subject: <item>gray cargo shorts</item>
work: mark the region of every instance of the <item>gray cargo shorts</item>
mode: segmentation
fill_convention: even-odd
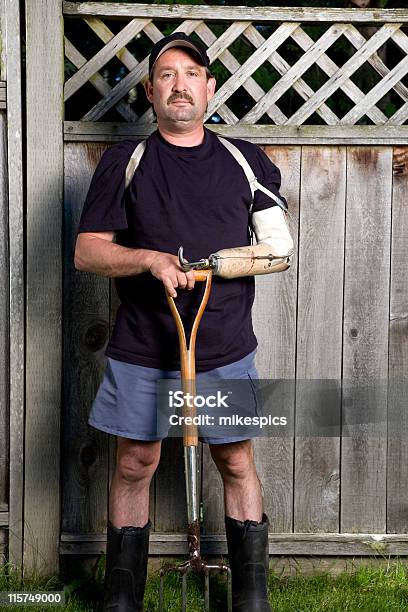
[[[157,392],[159,381],[180,379],[180,371],[169,371],[131,364],[108,358],[103,379],[92,406],[88,421],[91,426],[112,435],[143,441],[156,441],[168,436],[161,431],[158,435],[157,411],[158,409]],[[256,349],[243,358],[230,364],[209,371],[196,373],[197,386],[201,383],[216,384],[217,380],[222,381],[248,381],[248,388],[251,389],[246,413],[258,415],[258,402],[256,390],[253,381],[259,378],[254,362]],[[260,433],[246,428],[242,435],[219,436],[200,436],[199,441],[210,444],[220,444],[240,441],[256,437]]]

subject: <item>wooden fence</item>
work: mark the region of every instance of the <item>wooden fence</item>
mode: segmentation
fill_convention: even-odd
[[[150,48],[167,27],[195,34],[205,43],[213,65],[223,66],[224,78],[207,110],[215,132],[256,141],[282,170],[282,191],[290,205],[297,257],[289,273],[258,279],[254,319],[259,342],[257,364],[262,377],[297,381],[283,402],[296,428],[292,437],[259,439],[255,442],[257,463],[265,492],[265,506],[271,522],[270,553],[276,555],[329,555],[408,554],[408,443],[404,410],[395,394],[395,382],[406,380],[408,363],[406,258],[408,163],[408,10],[286,9],[64,2],[44,0],[24,6],[27,27],[26,122],[26,228],[23,224],[20,79],[9,81],[7,111],[1,110],[3,212],[0,227],[4,274],[0,302],[1,331],[0,376],[1,389],[0,482],[0,525],[8,530],[9,558],[17,564],[54,571],[61,556],[98,555],[104,548],[109,483],[114,464],[115,441],[87,426],[87,416],[103,371],[103,353],[118,301],[108,280],[74,271],[72,258],[76,227],[91,175],[104,149],[114,140],[148,135],[154,128],[152,111],[132,102],[147,73],[147,55],[128,51],[139,35]],[[168,439],[151,489],[152,555],[176,554],[186,552],[182,449],[180,440]],[[216,554],[225,552],[221,483],[204,445],[201,458],[204,513],[203,550]],[[344,381],[338,403],[339,431],[328,437],[299,436],[301,425],[325,399],[307,394],[301,381],[332,380]],[[6,40],[8,73],[19,74],[18,7],[10,0],[3,0],[2,37]],[[390,413],[402,428],[374,434],[362,426],[354,437],[346,435],[346,426],[356,421],[356,409],[361,423],[368,423],[372,414],[382,423]],[[85,25],[93,33],[95,53],[86,55],[71,33]],[[356,405],[349,383],[357,387],[376,380],[376,392]],[[332,51],[340,37],[349,46],[348,57],[338,64]],[[122,78],[114,82],[103,74],[110,62],[123,66]],[[365,88],[356,75],[368,64],[377,76]],[[248,57],[237,59],[234,45],[240,39],[252,47]],[[296,92],[297,105],[290,114],[282,101],[289,90]],[[259,69],[275,75],[269,90],[260,86]],[[318,66],[321,85],[313,91],[307,71]],[[333,102],[335,96],[347,96],[347,110],[341,116]],[[298,58],[291,63],[283,50],[288,41],[297,47]],[[72,71],[65,83],[61,69],[63,51]],[[245,91],[246,109],[240,109],[234,96]],[[314,39],[308,26],[317,23],[323,27]],[[79,115],[63,121],[63,98],[68,112]],[[390,63],[385,45],[392,45],[396,60]]]

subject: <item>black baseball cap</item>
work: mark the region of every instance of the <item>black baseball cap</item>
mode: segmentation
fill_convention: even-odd
[[[163,38],[154,45],[149,56],[149,77],[157,60],[164,52],[173,47],[184,47],[190,50],[195,58],[199,63],[209,69],[210,62],[205,48],[199,43],[193,40],[183,32],[175,32],[172,34]]]

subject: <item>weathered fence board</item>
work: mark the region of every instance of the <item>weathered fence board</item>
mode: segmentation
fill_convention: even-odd
[[[0,268],[3,272],[0,276],[0,505],[7,505],[9,496],[8,458],[9,452],[9,277],[8,270],[9,266],[8,239],[8,185],[7,162],[7,126],[5,113],[0,111]]]
[[[2,41],[4,41],[6,37],[6,21],[5,4],[5,0],[1,0],[0,5],[0,29]],[[6,45],[2,44],[0,50],[0,81],[6,81],[6,51],[5,46]]]
[[[340,492],[339,488],[340,466],[340,395],[334,391],[341,386],[342,311],[346,169],[346,148],[302,147],[302,185],[300,211],[301,235],[299,249],[298,319],[297,326],[295,475],[294,528],[295,532],[336,532],[339,528],[339,518]]]
[[[9,341],[9,264],[8,239],[8,185],[7,142],[7,116],[5,112],[0,112],[0,269],[4,273],[0,275],[0,526],[8,525],[9,477]],[[0,88],[0,109],[4,110],[6,106],[6,80],[5,63],[6,57],[3,43],[1,47]],[[0,31],[4,32],[5,22],[4,1],[0,5]],[[0,534],[0,566],[3,562],[3,543],[5,539],[5,534],[1,529]]]
[[[0,527],[8,527],[9,523],[9,516],[7,511],[4,511],[0,510]],[[2,562],[0,557],[0,566]]]
[[[298,269],[296,256],[290,270],[283,274],[261,277],[256,278],[256,295],[254,309],[254,328],[258,339],[257,366],[260,379],[295,379],[296,343],[296,292]],[[278,436],[274,438],[261,438],[255,441],[255,455],[258,472],[265,492],[265,508],[269,517],[271,532],[293,531],[293,452],[294,444],[291,430],[287,436]],[[301,170],[301,147],[284,147],[278,148],[267,146],[264,150],[274,163],[280,168],[282,176],[282,192],[287,196],[291,215],[289,222],[297,254],[298,244],[298,224]],[[295,387],[291,384],[288,389],[275,393],[273,400],[293,422],[295,401]]]
[[[0,82],[0,110],[5,110],[7,106],[7,95],[6,82]]]
[[[202,498],[204,518],[204,528],[206,533],[216,533],[223,532],[224,528],[224,506],[223,485],[221,477],[211,456],[208,445],[204,444],[202,447],[202,455],[203,459],[202,470]]]
[[[269,535],[269,555],[285,555],[290,557],[294,555],[333,556],[341,555],[347,557],[361,556],[371,560],[376,553],[380,552],[381,558],[391,555],[406,555],[408,544],[407,534],[358,534],[350,533],[330,534],[313,534],[273,533]],[[103,535],[96,536],[85,534],[78,537],[63,534],[60,549],[63,555],[98,555],[105,550],[105,539]],[[185,533],[151,533],[149,551],[149,555],[186,555],[188,551]],[[216,555],[224,555],[227,551],[225,535],[217,534],[203,534],[201,540],[203,554]]]
[[[408,381],[408,287],[407,272],[408,250],[408,209],[407,204],[408,182],[408,148],[395,148],[393,159],[392,241],[391,254],[391,279],[389,347],[388,434],[387,475],[387,531],[391,533],[408,533],[408,420],[406,404]]]
[[[293,126],[239,125],[220,126],[208,125],[209,128],[219,134],[227,136],[246,139],[257,144],[274,145],[340,145],[404,145],[408,144],[408,126],[394,126],[390,125],[382,126],[363,125],[349,126],[317,126],[311,125]],[[64,126],[64,136],[66,142],[75,141],[119,141],[125,138],[138,138],[147,137],[155,130],[155,124],[134,124],[110,122],[85,122],[65,121]]]
[[[155,530],[168,532],[179,531],[185,531],[187,523],[187,513],[184,480],[184,469],[183,446],[181,438],[169,438],[162,444],[162,459],[155,476],[155,499],[154,518]]]
[[[341,531],[362,532],[370,531],[384,532],[386,528],[386,432],[384,428],[387,411],[387,393],[389,294],[392,148],[370,148],[349,147],[347,161],[346,245],[345,254],[343,360],[343,414],[341,484]]]
[[[10,336],[9,367],[10,376],[9,419],[10,434],[9,439],[9,502],[8,559],[21,569],[23,554],[23,513],[24,429],[25,367],[25,305],[24,282],[24,213],[23,190],[23,152],[21,79],[20,16],[20,4],[9,0],[5,0],[3,6],[2,37],[4,42],[2,49],[7,60],[2,66],[2,72],[6,68],[6,75],[13,77],[8,79],[7,140],[8,205],[9,242],[9,308],[10,312],[9,329]]]
[[[102,532],[106,529],[107,511],[108,437],[87,425],[87,417],[101,379],[104,361],[103,352],[109,335],[109,280],[98,276],[79,273],[74,270],[73,260],[76,232],[82,207],[94,170],[105,147],[97,144],[83,145],[72,144],[65,149],[64,237],[64,364],[64,398],[62,464],[64,484],[62,502],[62,530],[69,532]]]
[[[124,3],[90,2],[67,2],[62,3],[65,15],[96,15],[116,18],[125,17],[142,17],[176,19],[184,18],[188,15],[195,19],[223,21],[240,20],[273,21],[287,21],[291,20],[302,21],[341,22],[350,21],[364,23],[369,23],[384,20],[398,22],[407,18],[406,9],[367,9],[359,10],[355,8],[348,9],[340,8],[307,8],[293,7],[281,8],[236,6],[232,7],[226,6],[220,7],[212,6],[160,5]]]
[[[24,564],[27,569],[36,567],[44,572],[55,572],[58,567],[58,548],[55,536],[60,527],[60,438],[62,331],[61,321],[62,299],[62,255],[61,250],[63,162],[62,124],[63,98],[63,47],[61,0],[42,0],[38,3],[26,3],[26,46],[28,55],[26,84],[27,118],[27,148],[30,153],[27,159],[27,245],[26,286],[27,295],[26,322],[27,337],[26,390],[24,513]],[[38,82],[41,82],[42,96],[38,95]]]

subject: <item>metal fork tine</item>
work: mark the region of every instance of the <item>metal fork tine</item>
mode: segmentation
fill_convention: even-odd
[[[184,572],[182,576],[182,612],[186,612],[187,608],[186,606],[187,602],[187,572]]]
[[[208,570],[205,574],[205,612],[209,612],[210,608],[209,605],[209,573]]]
[[[211,571],[222,572],[227,572],[227,611],[232,612],[232,587],[231,570],[226,564],[214,565],[206,564],[200,557],[196,557],[193,564],[191,559],[178,566],[176,565],[172,566],[168,565],[160,571],[159,606],[159,612],[165,612],[164,605],[164,581],[165,575],[171,571],[177,571],[182,574],[182,603],[181,612],[187,612],[187,576],[190,571],[197,571],[204,575],[204,606],[205,612],[210,612],[210,575]]]

